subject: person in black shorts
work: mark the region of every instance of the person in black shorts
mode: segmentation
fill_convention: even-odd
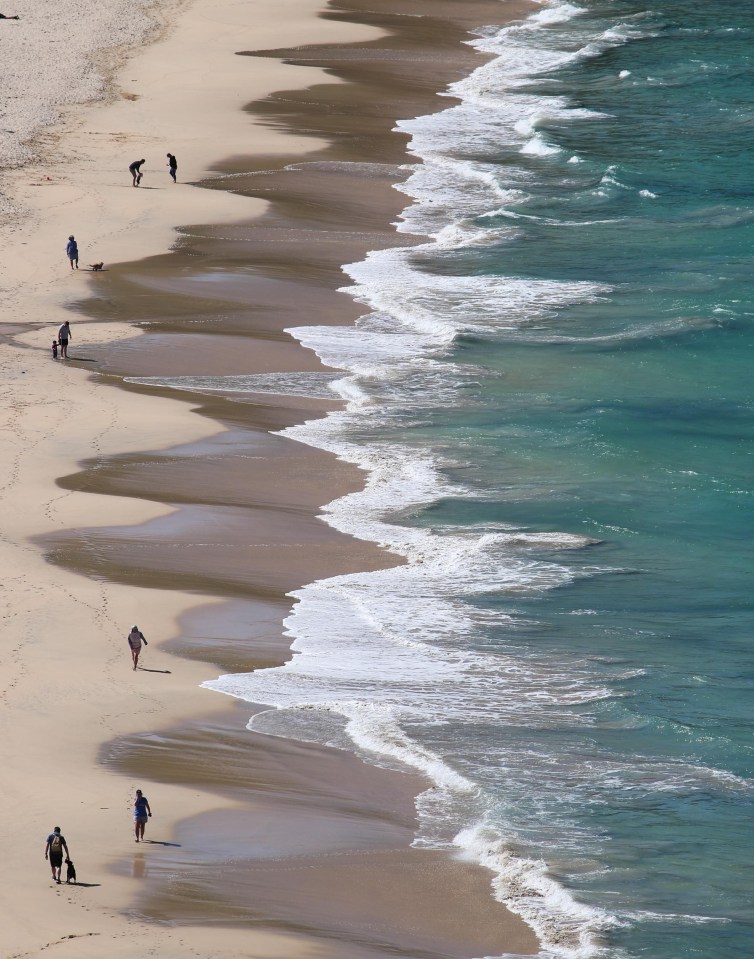
[[[58,340],[61,351],[61,358],[68,359],[68,343],[71,338],[70,321],[66,321],[59,327],[58,334]]]
[[[52,879],[59,884],[61,881],[61,871],[64,853],[67,860],[69,857],[69,852],[65,839],[61,834],[61,830],[59,826],[55,826],[52,833],[47,837],[45,851],[45,859],[49,860],[52,872]]]
[[[141,167],[146,161],[144,159],[132,162],[129,166],[129,170],[132,175],[133,181],[133,186],[137,188],[142,178]]]
[[[172,154],[168,152],[167,154],[169,170],[170,175],[172,178],[174,183],[177,182],[176,176],[177,172],[177,162],[176,157]]]

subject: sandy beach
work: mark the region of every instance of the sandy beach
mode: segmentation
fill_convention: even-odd
[[[403,562],[377,545],[342,535],[320,519],[321,507],[364,483],[360,469],[276,432],[337,408],[336,399],[304,395],[169,388],[152,378],[334,373],[284,331],[299,324],[352,324],[364,309],[342,292],[342,266],[377,248],[408,242],[392,225],[407,199],[392,187],[404,176],[405,136],[391,132],[396,120],[440,109],[436,93],[471,69],[479,56],[461,44],[470,28],[522,15],[518,2],[369,4],[354,0],[323,10],[320,2],[294,0],[283,19],[271,2],[196,0],[153,8],[145,47],[113,41],[101,75],[78,99],[106,90],[103,100],[64,107],[61,121],[27,145],[3,172],[2,348],[3,403],[5,648],[2,659],[3,763],[8,799],[21,813],[5,844],[11,882],[2,892],[5,955],[113,956],[466,957],[537,953],[533,931],[493,898],[488,871],[435,850],[413,849],[416,798],[428,785],[416,775],[372,767],[348,752],[259,735],[245,728],[253,708],[200,687],[221,673],[282,664],[291,654],[283,628],[293,590],[316,579]],[[80,884],[55,886],[43,857],[45,836],[59,823],[69,844]],[[143,845],[134,846],[130,804],[137,787],[148,795],[154,813]],[[71,361],[51,361],[49,344],[63,319],[72,322]],[[135,621],[150,640],[139,670],[132,672],[125,636]],[[71,271],[63,249],[71,232],[80,240],[81,270]],[[146,156],[143,185],[133,190],[127,165]],[[178,184],[171,183],[164,158],[168,149],[179,157]],[[19,30],[34,15],[30,3],[17,6],[23,20],[2,26]],[[107,269],[95,275],[85,267],[102,259]]]

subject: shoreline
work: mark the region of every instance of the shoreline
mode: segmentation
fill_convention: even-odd
[[[195,504],[197,499],[196,495],[197,481],[195,471],[188,477],[188,482],[194,494],[192,498],[185,486],[181,491],[181,483],[175,481],[175,469],[173,473],[173,486],[170,490],[170,497],[165,496],[165,479],[170,471],[166,462],[172,454],[175,460],[174,445],[166,440],[166,435],[178,430],[185,441],[178,444],[184,449],[178,455],[186,459],[198,460],[198,455],[209,453],[209,457],[217,456],[220,448],[228,445],[227,440],[232,447],[235,441],[234,431],[238,434],[249,431],[250,424],[254,423],[254,443],[260,444],[262,435],[269,437],[270,431],[293,422],[298,422],[314,413],[322,414],[329,404],[310,400],[305,402],[300,400],[282,400],[279,396],[271,403],[269,396],[260,402],[258,396],[241,403],[237,402],[238,398],[217,397],[209,398],[205,396],[197,398],[196,394],[167,394],[164,389],[130,385],[117,393],[127,396],[127,406],[133,409],[139,407],[139,413],[133,419],[138,422],[139,439],[150,439],[149,443],[127,443],[124,449],[124,433],[129,434],[130,430],[122,431],[121,435],[110,437],[108,443],[96,445],[89,452],[89,456],[76,456],[76,462],[88,459],[96,464],[97,484],[82,481],[82,476],[87,476],[79,468],[59,484],[64,490],[75,491],[67,497],[63,509],[64,521],[58,524],[68,531],[80,530],[84,532],[84,537],[87,541],[86,548],[91,549],[93,540],[92,530],[95,526],[107,541],[103,547],[105,551],[112,551],[113,543],[117,543],[119,552],[119,565],[124,566],[124,537],[121,531],[126,526],[135,534],[137,552],[141,548],[143,558],[143,545],[149,538],[145,539],[145,526],[134,531],[134,524],[147,524],[158,528],[153,541],[158,543],[165,538],[164,528],[160,530],[160,524],[165,525],[172,531],[169,535],[175,537],[175,530],[187,529],[187,523],[180,515],[180,510],[175,507],[175,503]],[[173,354],[177,352],[170,346],[171,338],[176,336],[176,320],[191,328],[191,332],[184,330],[180,334],[187,340],[194,336],[193,344],[197,342],[196,336],[205,336],[201,348],[196,350],[196,354],[203,360],[208,357],[212,363],[212,349],[207,341],[212,339],[211,330],[195,331],[203,325],[195,320],[197,295],[203,306],[202,314],[205,325],[209,325],[208,315],[220,305],[227,314],[229,303],[243,304],[248,294],[246,286],[242,281],[239,285],[237,293],[230,288],[234,284],[226,282],[221,296],[208,295],[204,292],[198,292],[194,286],[188,294],[185,275],[181,275],[178,280],[165,277],[164,257],[158,256],[152,261],[141,261],[137,263],[121,264],[110,272],[104,279],[111,290],[115,287],[117,295],[100,295],[94,306],[94,320],[86,325],[80,320],[74,323],[74,330],[86,329],[86,336],[100,341],[98,346],[95,342],[87,349],[88,357],[96,361],[99,370],[104,370],[106,374],[105,379],[111,382],[121,376],[126,368],[131,371],[140,363],[147,366],[158,361],[159,351],[153,351],[149,348],[145,349],[144,340],[162,335],[161,345],[163,349],[164,362],[170,361],[172,365],[171,372],[177,369],[191,372],[191,357],[184,355],[186,351],[180,350],[177,362]],[[121,621],[123,608],[133,601],[133,590],[138,590],[140,612],[138,619],[143,619],[146,614],[156,626],[156,634],[169,632],[169,623],[174,623],[181,617],[196,615],[203,616],[207,604],[196,605],[197,595],[192,596],[193,604],[186,605],[189,597],[180,597],[172,590],[188,588],[195,591],[202,591],[208,582],[207,577],[200,577],[195,580],[186,580],[187,572],[179,570],[178,577],[169,582],[165,581],[156,584],[155,578],[157,571],[165,568],[166,556],[157,555],[155,560],[156,566],[142,581],[132,576],[118,579],[103,561],[103,554],[96,557],[96,561],[89,571],[99,579],[109,581],[108,586],[103,586],[101,582],[97,588],[99,595],[116,593],[115,598],[108,594],[108,607],[119,607],[121,612],[118,617],[111,617],[112,627],[111,631],[115,629],[115,620]],[[203,649],[199,643],[188,658],[196,658],[199,662],[186,668],[187,657],[185,651],[181,650],[181,673],[190,675],[182,675],[181,680],[186,684],[177,695],[175,691],[166,698],[163,693],[158,707],[160,732],[157,737],[164,736],[165,730],[170,728],[170,724],[177,722],[182,730],[191,725],[197,715],[205,715],[210,701],[204,694],[208,691],[195,689],[192,696],[187,696],[190,683],[201,673],[206,680],[206,663],[214,660],[206,658],[206,643]],[[301,474],[309,475],[307,471],[311,469],[311,460],[319,458],[320,464],[316,468],[319,472],[311,486],[307,495],[305,508],[314,515],[323,504],[322,499],[327,496],[333,483],[346,490],[358,483],[358,471],[342,463],[326,462],[335,458],[323,453],[318,456],[317,452],[306,448],[307,452],[301,455],[307,462],[298,467]],[[303,354],[309,354],[288,336],[289,344],[281,333],[285,325],[273,323],[260,332],[259,326],[255,327],[255,346],[264,343],[266,355],[263,360],[263,368],[278,370],[281,364],[289,363],[293,371],[299,371],[302,365],[309,363],[314,371],[321,369],[320,365],[310,360],[302,361]],[[200,799],[185,795],[190,789],[173,784],[172,788],[163,783],[160,788],[161,804],[166,796],[176,809],[175,828],[180,831],[182,823],[186,823],[191,816],[206,815],[208,800],[206,796]],[[289,251],[283,258],[268,253],[266,268],[276,274],[277,278],[271,283],[256,284],[257,292],[261,284],[263,294],[261,300],[266,308],[280,303],[281,292],[293,299],[296,295],[300,296],[302,291],[294,289],[296,285],[288,277],[287,284],[281,284],[279,277],[281,269],[285,272],[284,266],[291,263]],[[131,284],[131,293],[136,286],[140,287],[137,315],[129,317],[128,322],[140,322],[146,326],[148,330],[155,330],[141,335],[134,340],[131,327],[114,344],[112,339],[114,331],[120,328],[124,318],[117,314],[123,303],[128,303],[128,312],[132,313],[131,306],[133,299],[124,293],[124,284]],[[307,552],[309,557],[302,565],[311,569],[313,544],[322,542],[322,536],[338,541],[337,547],[331,552],[329,560],[320,558],[319,567],[325,569],[333,562],[336,554],[343,550],[343,542],[346,538],[332,531],[323,533],[319,526],[324,529],[325,525],[320,521],[315,520],[312,529],[317,529],[317,533],[312,533],[307,540]],[[237,508],[240,477],[228,484],[227,498],[235,501],[235,507],[229,507],[227,502],[217,503],[216,483],[209,475],[203,482],[202,490],[204,497],[214,500],[203,504],[214,509],[216,513],[220,509]],[[386,556],[370,544],[359,544],[356,548],[356,554],[348,557],[346,568],[353,568],[352,564],[356,563],[358,568],[366,568],[365,564],[370,562],[385,564]],[[192,248],[206,239],[190,235],[177,243],[179,249],[170,256],[175,266],[177,258],[178,274],[185,273],[187,260],[197,257]],[[322,276],[323,270],[332,272],[338,266],[337,261],[343,249],[354,249],[353,238],[348,236],[341,245],[333,244],[333,258],[329,267],[321,262],[309,263],[306,272],[309,278]],[[269,192],[272,181],[268,175],[261,194],[268,194],[254,210],[262,214],[252,221],[252,229],[257,233],[266,229],[271,215],[271,207],[269,203]],[[160,401],[160,410],[171,408],[170,423],[155,424],[150,417],[148,411],[155,396],[164,396],[169,395],[177,401],[171,405]],[[369,780],[371,789],[379,781],[383,784],[393,776],[404,784],[397,791],[405,790],[405,784],[412,781],[418,783],[412,776],[401,774],[392,774],[385,771],[364,767],[370,771],[362,774]],[[227,582],[227,569],[223,570],[222,562],[217,556],[213,556],[209,564],[216,572],[219,568],[222,572],[220,579],[210,580],[211,592],[206,594],[210,606],[214,606],[218,592],[220,581]],[[376,217],[368,221],[369,231],[361,229],[363,244],[367,244],[364,249],[372,249],[371,245],[380,233]],[[271,511],[270,497],[273,493],[285,497],[274,486],[274,464],[263,486],[268,493],[267,500],[261,505],[269,516]],[[263,600],[272,606],[275,606],[274,598],[284,595],[284,586],[279,582],[275,582],[261,592]],[[258,661],[270,664],[281,659],[283,652],[280,648],[281,642],[268,642],[267,660]],[[162,325],[164,332],[160,335],[160,322],[154,321],[155,308],[158,301],[164,305],[169,302],[170,315],[167,322],[163,316]],[[405,833],[407,812],[394,795],[388,802],[397,802],[404,812],[395,813],[396,820],[393,827],[400,833]],[[91,395],[91,403],[97,403],[102,395],[102,387],[109,384],[90,379],[88,390]],[[220,263],[234,262],[238,255],[232,251],[232,241],[214,258]],[[234,228],[238,235],[249,226],[248,214],[251,208],[248,202],[244,202],[245,214],[243,220],[233,220]],[[336,765],[342,760],[349,768],[348,776],[354,776],[359,760],[351,756],[346,759],[339,756],[334,759],[329,757]],[[247,704],[242,703],[231,710],[214,710],[212,716],[238,715],[239,709],[248,715],[249,709]],[[360,223],[362,227],[368,224],[365,220],[364,205],[358,203],[358,197],[351,195],[350,211],[357,209],[361,216]],[[321,302],[317,302],[315,295],[313,306],[323,316],[327,315],[329,301],[326,295],[322,293]],[[218,665],[224,667],[223,663],[233,658],[234,651],[231,644],[225,643]],[[18,340],[32,346],[38,346],[40,334],[31,332]],[[148,227],[150,238],[147,247],[153,242],[157,243],[157,237],[164,227],[151,224]],[[105,516],[114,510],[117,514],[118,535],[115,534],[111,525],[104,522]],[[236,808],[236,801],[226,796],[219,809],[226,811],[221,815],[227,815],[229,810]],[[293,955],[294,944],[284,934],[281,948],[284,954]],[[217,351],[217,361],[222,367],[228,354],[224,343]],[[123,728],[123,724],[119,723],[120,728],[112,730],[117,733],[116,738],[133,735],[131,727]],[[71,561],[70,555],[62,565],[68,568],[82,568],[80,559]],[[227,173],[228,169],[233,167],[233,161],[227,161],[214,167],[222,173]],[[71,371],[67,371],[66,379],[79,390],[80,382]],[[230,594],[237,600],[236,590],[240,588],[248,591],[249,583],[244,582],[233,586]],[[68,533],[62,532],[54,538],[58,545],[69,536],[68,550],[73,548],[70,544],[71,538]],[[274,438],[272,444],[278,446],[297,446],[292,441]],[[173,948],[176,940],[169,934],[162,945],[163,949]],[[218,200],[219,216],[231,208],[225,200]],[[202,416],[198,418],[193,416],[193,410],[189,411],[188,406],[196,406],[198,401],[201,407]],[[240,321],[240,309],[237,337],[248,336],[248,331]],[[494,924],[500,918],[497,914],[493,920],[489,915],[474,918],[480,921]],[[50,529],[32,531],[42,535],[49,544],[51,540]],[[118,466],[111,470],[111,475],[107,481],[102,481],[102,477],[107,475],[107,461]],[[144,569],[143,560],[131,562],[131,570]],[[241,366],[249,361],[243,358],[243,352],[240,342],[234,345],[241,350],[238,359]],[[319,760],[322,761],[323,752],[306,747],[301,750],[305,753],[316,752]],[[205,190],[211,199],[215,199],[223,195],[216,190]],[[197,724],[200,731],[218,720],[214,719]],[[207,932],[206,928],[201,932],[192,926],[191,934],[200,938]],[[53,303],[58,293],[47,291],[47,303]],[[235,941],[232,937],[238,935],[237,931],[227,930],[228,942]],[[299,523],[304,504],[297,502],[296,507]],[[192,301],[185,304],[187,312],[191,318],[181,315],[183,301]],[[350,310],[354,313],[360,313],[364,311],[351,302]],[[251,187],[244,197],[249,198],[254,197],[256,187]],[[122,398],[118,400],[113,400],[112,407],[122,407],[124,402]],[[431,921],[436,922],[438,917],[436,911],[427,918],[428,925]],[[469,880],[469,888],[474,884],[468,876],[461,880],[455,875],[454,882]],[[243,255],[248,255],[248,243],[245,238],[243,242]],[[203,420],[208,417],[214,421],[211,430]],[[248,511],[254,505],[244,501],[241,507]],[[126,631],[130,623],[130,618],[127,614],[123,621]],[[405,205],[403,198],[396,195],[397,206]],[[260,948],[275,948],[272,942],[265,942]],[[223,735],[227,735],[227,729],[220,718],[219,725],[224,731]],[[337,886],[338,878],[333,876],[329,878],[333,886]],[[396,866],[394,863],[388,874],[395,877]],[[328,939],[328,955],[333,955],[331,941]],[[75,356],[78,344],[74,338],[72,352]],[[295,915],[289,917],[290,926],[295,927]],[[327,557],[327,547],[322,547],[321,557]],[[232,198],[234,202],[238,196],[237,183]],[[400,245],[406,245],[406,238],[404,234],[400,238]],[[58,577],[60,565],[56,563],[54,577]],[[383,222],[382,236],[390,228]],[[258,247],[262,247],[265,242],[264,235],[258,242]],[[145,449],[159,451],[151,454],[140,452]],[[311,148],[311,138],[301,141]],[[217,807],[217,797],[213,792],[212,803]],[[160,466],[166,467],[159,473],[159,481],[155,478]],[[196,560],[189,560],[187,565],[196,567]],[[289,220],[283,217],[288,229],[292,229]],[[143,746],[139,754],[143,759],[146,754]],[[294,939],[301,946],[300,932]],[[208,528],[206,519],[199,525],[203,528]],[[465,898],[465,903],[469,907],[473,899]],[[121,780],[125,777],[122,771],[116,774]],[[352,948],[345,955],[356,956]],[[286,562],[281,558],[276,561],[278,566]],[[333,819],[328,819],[329,826],[324,829],[332,828]],[[311,156],[312,150],[307,150],[303,157]],[[167,645],[176,646],[176,640],[171,640]],[[361,815],[365,822],[362,797]],[[323,493],[317,502],[317,489]],[[428,948],[437,948],[437,943],[429,944]],[[309,289],[318,289],[316,281]],[[270,633],[267,627],[263,632],[265,637]],[[221,955],[217,950],[206,954]],[[78,304],[78,311],[88,304]],[[160,587],[168,586],[168,591],[161,591]],[[72,507],[71,500],[78,501],[76,506]],[[312,300],[307,300],[307,306],[312,307]],[[86,444],[86,437],[82,435],[81,442]],[[106,772],[113,771],[105,763]],[[232,321],[229,325],[231,333],[234,328]],[[170,613],[165,611],[165,606],[171,607]],[[100,828],[98,835],[102,838],[104,834]],[[281,455],[288,456],[289,460],[292,454],[289,452]],[[155,584],[159,586],[156,590],[149,587]],[[153,632],[144,627],[148,636]],[[80,492],[87,492],[86,497],[81,497]],[[92,516],[96,519],[97,523],[91,524]],[[380,814],[384,819],[385,811],[384,807]],[[129,935],[133,936],[133,926],[129,930]],[[270,933],[273,939],[281,935]],[[267,450],[266,456],[276,455]],[[168,508],[164,504],[166,500],[171,504]],[[191,706],[187,709],[187,702],[190,698]],[[365,952],[365,956],[379,953]],[[326,144],[324,150],[330,149],[330,144]],[[205,209],[209,210],[211,205],[209,201]],[[113,667],[117,659],[113,654]],[[432,869],[437,869],[438,865],[433,863]],[[395,915],[396,904],[391,907]],[[209,221],[215,223],[219,222],[216,218]],[[117,500],[113,503],[112,496],[117,496]],[[255,198],[252,202],[259,204],[259,200]],[[274,533],[279,536],[279,526]],[[349,311],[343,306],[344,315]],[[149,430],[145,430],[145,425],[149,423]],[[174,537],[170,542],[174,545],[176,541]],[[113,587],[113,583],[125,584]],[[191,869],[195,869],[196,863],[192,863]],[[255,929],[254,936],[258,935],[259,930]],[[220,232],[226,232],[227,228],[223,227]],[[259,490],[254,493],[259,499]],[[128,777],[133,780],[133,771]],[[412,851],[412,856],[421,854]],[[131,888],[123,884],[122,889]],[[458,955],[467,954],[459,950]],[[89,953],[78,952],[78,956]],[[180,372],[174,375],[188,375]],[[192,943],[199,941],[192,937]],[[192,222],[202,222],[195,218]],[[152,914],[151,918],[161,918]],[[354,259],[353,255],[349,253],[349,258]],[[457,948],[462,949],[460,941]],[[226,199],[232,199],[229,193]],[[180,218],[175,222],[184,222]],[[297,272],[300,272],[300,260]],[[184,472],[184,484],[187,479]],[[64,578],[68,579],[68,575],[64,573]],[[139,697],[145,697],[143,691]],[[289,901],[293,901],[293,897],[289,896]],[[140,499],[134,500],[135,494]],[[223,339],[227,333],[218,338]],[[297,358],[292,357],[295,351]],[[149,489],[151,483],[152,496]],[[311,191],[308,196],[311,201]],[[315,919],[309,919],[310,924]],[[172,954],[164,951],[165,955]],[[222,424],[218,428],[218,421]],[[218,943],[214,943],[215,950]],[[153,705],[150,711],[155,710]],[[288,187],[283,187],[282,192]],[[149,735],[154,739],[154,734]],[[55,457],[49,457],[54,461]],[[161,505],[155,505],[155,501]],[[189,534],[191,530],[189,522]]]

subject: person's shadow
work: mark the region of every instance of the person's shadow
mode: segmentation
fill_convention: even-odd
[[[74,886],[84,888],[94,888],[102,886],[98,883],[86,883],[78,881],[68,883],[64,883],[61,885]]]
[[[151,669],[143,666],[138,666],[138,670],[152,673],[167,674],[172,674],[170,670]]]
[[[153,840],[151,839],[143,839],[141,843],[145,843],[161,845],[165,847],[170,847],[181,848],[181,844],[173,842]]]

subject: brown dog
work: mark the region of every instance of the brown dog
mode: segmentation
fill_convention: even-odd
[[[102,270],[104,266],[104,262],[99,262],[101,263],[90,264],[90,268],[94,271],[100,271]]]

